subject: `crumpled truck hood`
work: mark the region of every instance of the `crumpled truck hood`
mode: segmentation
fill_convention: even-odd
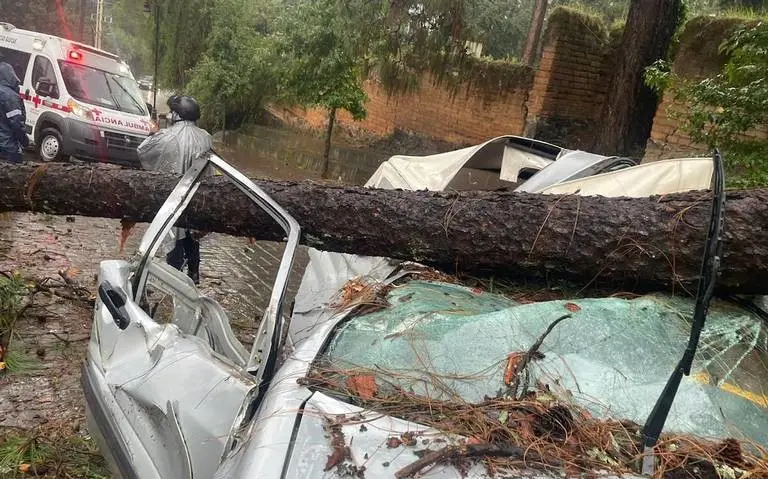
[[[306,404],[295,434],[295,439],[288,464],[283,477],[288,479],[371,478],[394,478],[396,472],[416,461],[426,453],[464,442],[465,438],[444,433],[429,427],[353,406],[335,399],[320,392],[315,392]],[[523,469],[491,476],[481,462],[475,461],[464,474],[452,465],[440,463],[422,470],[416,477],[435,479],[510,477],[552,479],[562,477],[555,471]],[[613,475],[598,475],[605,479],[617,477]],[[628,479],[640,476],[626,475]]]

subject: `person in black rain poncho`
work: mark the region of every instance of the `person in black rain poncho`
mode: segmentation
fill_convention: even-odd
[[[178,175],[184,174],[200,156],[212,149],[213,144],[211,135],[203,129],[198,127],[196,122],[200,117],[200,108],[194,97],[174,95],[168,101],[172,125],[148,137],[138,148],[139,159],[143,168]],[[174,228],[168,241],[163,246],[171,248],[166,257],[167,263],[180,271],[187,264],[187,274],[195,283],[199,285],[200,247],[199,241],[202,233],[182,228]]]

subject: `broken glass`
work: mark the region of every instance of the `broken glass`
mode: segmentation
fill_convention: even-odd
[[[450,284],[413,281],[392,290],[388,295],[389,309],[353,318],[341,325],[318,364],[340,371],[374,370],[379,391],[396,388],[433,399],[477,403],[509,393],[503,374],[510,354],[525,354],[552,322],[566,313],[572,316],[559,323],[544,340],[539,350],[544,358],[530,361],[524,383],[563,402],[578,405],[600,418],[626,419],[642,424],[686,347],[694,305],[691,299],[662,295],[646,295],[634,299],[600,298],[520,304],[503,297]],[[691,375],[684,378],[665,431],[707,437],[728,437],[768,445],[768,330],[763,319],[732,303],[716,300],[712,304]]]

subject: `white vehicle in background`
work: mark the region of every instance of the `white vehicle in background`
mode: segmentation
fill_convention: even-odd
[[[59,161],[70,156],[88,160],[119,163],[133,166],[138,164],[136,149],[155,127],[150,118],[149,109],[129,68],[118,56],[80,43],[57,37],[16,28],[12,25],[0,22],[0,60],[10,64],[21,81],[20,95],[25,101],[27,116],[27,134],[43,161]]]
[[[677,158],[641,164],[630,158],[600,155],[584,151],[567,149],[538,140],[506,134],[483,143],[457,150],[426,156],[414,156],[396,155],[381,164],[365,185],[372,188],[439,191],[494,190],[503,189],[530,193],[553,194],[570,194],[636,197],[667,194],[692,190],[708,189],[712,181],[713,169],[711,158]]]

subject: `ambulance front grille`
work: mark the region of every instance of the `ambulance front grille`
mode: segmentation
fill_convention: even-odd
[[[144,138],[136,136],[119,133],[104,131],[104,137],[106,140],[108,147],[135,150],[142,142]]]

